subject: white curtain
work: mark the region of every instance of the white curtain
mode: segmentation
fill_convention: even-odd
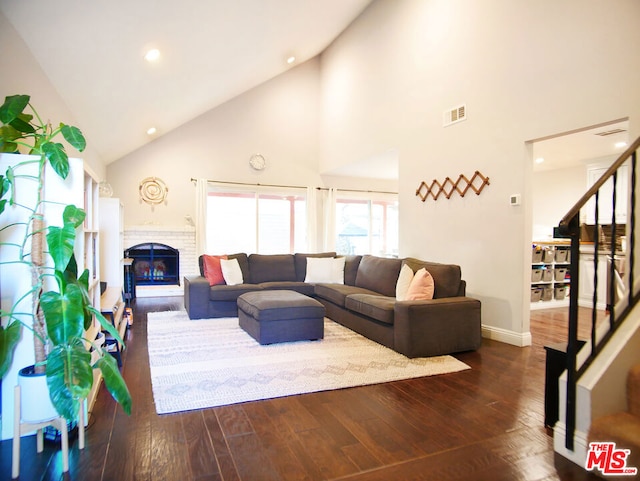
[[[336,209],[336,201],[337,191],[333,188],[329,188],[328,190],[324,191],[323,208],[324,231],[323,246],[322,250],[327,251],[335,251],[336,247],[336,221],[335,217]]]
[[[306,187],[306,212],[307,230],[306,234],[307,240],[307,252],[319,252],[318,232],[320,227],[318,218],[319,190],[314,187]]]
[[[196,183],[196,217],[195,221],[196,235],[196,255],[199,256],[206,253],[207,243],[206,235],[207,227],[207,204],[208,184],[206,179],[198,179]]]

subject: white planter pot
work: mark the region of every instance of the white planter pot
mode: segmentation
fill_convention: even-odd
[[[18,383],[21,389],[21,420],[25,423],[38,423],[48,421],[60,416],[57,412],[50,399],[46,376],[44,373],[40,374],[33,373],[34,366],[29,366],[19,370]]]

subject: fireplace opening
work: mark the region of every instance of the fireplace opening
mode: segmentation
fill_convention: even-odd
[[[179,278],[179,251],[167,245],[159,243],[143,243],[131,247],[124,251],[124,256],[133,259],[133,261],[131,269],[134,275],[136,285],[180,285]]]

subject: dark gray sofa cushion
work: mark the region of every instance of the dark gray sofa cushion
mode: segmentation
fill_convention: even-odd
[[[275,290],[273,291],[267,291],[246,293],[238,298],[238,308],[254,319],[262,322],[269,321],[279,321],[291,319],[310,319],[317,318],[322,319],[325,314],[324,306],[319,302],[311,298],[292,291],[282,290]]]
[[[260,285],[250,284],[229,285],[215,285],[210,287],[210,293],[209,297],[211,301],[235,301],[241,295],[247,292],[259,291],[263,290]]]
[[[249,258],[250,283],[255,284],[259,284],[264,282],[281,281],[297,281],[294,260],[294,256],[290,254],[272,255],[250,254]]]
[[[434,298],[441,298],[454,297],[460,295],[461,275],[461,271],[460,266],[451,264],[445,264],[421,261],[421,260],[409,257],[402,261],[411,267],[414,272],[424,267],[432,276],[434,280]]]
[[[362,258],[362,255],[347,255],[345,257],[344,280],[344,284],[348,285],[353,286],[355,285],[359,264]]]
[[[384,323],[392,325],[394,322],[394,307],[396,302],[395,298],[380,295],[362,294],[351,294],[346,297],[345,307],[350,310],[372,318]]]
[[[321,297],[341,307],[345,307],[346,297],[352,294],[361,294],[380,295],[375,292],[356,286],[322,283],[320,283],[315,285],[315,293],[316,297]]]
[[[246,253],[238,253],[234,254],[227,255],[228,259],[237,259],[240,268],[243,276],[244,283],[250,283],[250,273],[248,257]]]
[[[329,257],[331,258],[336,256],[336,252],[326,252],[322,253],[317,253],[313,254],[305,253],[294,253],[294,260],[296,276],[296,281],[304,282],[306,277],[306,273],[307,263],[306,259],[309,257],[318,258],[325,258]]]
[[[394,258],[382,258],[369,255],[364,255],[360,261],[356,278],[355,285],[384,295],[390,297],[395,297],[396,285],[399,274],[402,264],[402,260]]]
[[[307,296],[314,296],[314,285],[296,281],[275,281],[271,282],[265,282],[258,285],[264,290],[289,290],[294,291]]]

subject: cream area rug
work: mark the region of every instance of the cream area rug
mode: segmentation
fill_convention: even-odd
[[[190,320],[184,311],[148,313],[148,345],[152,386],[157,413],[163,414],[320,391],[330,390],[454,372],[469,369],[467,365],[450,356],[411,359],[366,338],[330,320],[325,318],[325,338],[318,341],[306,341],[261,345],[239,327],[237,318]]]

